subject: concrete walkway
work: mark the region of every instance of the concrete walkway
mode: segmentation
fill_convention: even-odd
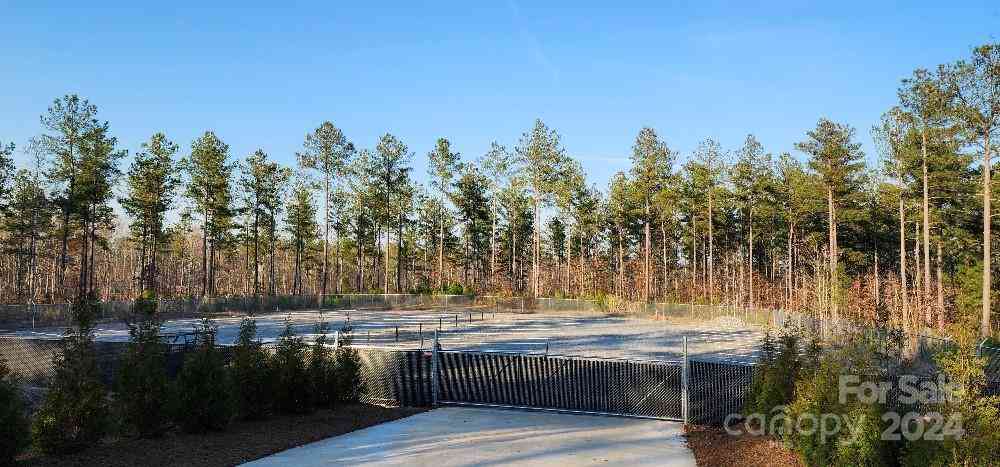
[[[441,467],[506,465],[535,466],[597,465],[658,466],[695,466],[695,459],[685,444],[680,423],[652,420],[495,409],[446,407],[441,408],[285,451],[244,465],[253,466],[412,465]]]

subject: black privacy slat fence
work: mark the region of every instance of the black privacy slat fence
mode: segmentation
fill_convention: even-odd
[[[722,425],[727,415],[741,413],[745,395],[750,386],[754,367],[746,364],[695,360],[683,361],[649,361],[515,353],[381,348],[355,346],[360,360],[361,402],[390,406],[477,405],[553,410],[675,420],[704,425]],[[0,336],[0,358],[8,363],[13,379],[26,389],[44,392],[52,373],[52,359],[60,350],[59,339],[30,339]],[[102,380],[111,388],[127,345],[123,342],[96,342],[95,349]],[[166,346],[168,375],[172,377],[178,373],[191,346],[175,344]],[[230,347],[223,347],[223,355],[228,358]]]
[[[358,350],[361,366],[362,389],[360,399],[364,403],[394,406],[431,406],[433,402],[431,384],[431,353],[418,350],[401,350],[365,348]]]
[[[439,403],[476,404],[602,413],[672,419],[681,419],[681,365],[661,362],[647,362],[501,353],[440,351],[440,384]]]
[[[688,392],[689,396],[688,417],[690,422],[702,425],[722,425],[729,414],[742,414],[746,395],[752,383],[755,366],[749,364],[690,360],[689,365]]]
[[[495,352],[439,351],[436,378],[432,351],[370,348],[357,348],[361,360],[362,402],[396,406],[473,405],[539,409],[677,420],[684,420],[684,362],[625,360]],[[687,392],[688,404],[687,422],[705,425],[721,425],[728,415],[741,413],[746,393],[752,381],[754,367],[748,364],[690,360],[688,364]]]

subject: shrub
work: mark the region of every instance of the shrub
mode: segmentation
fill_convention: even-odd
[[[744,411],[745,415],[760,414],[765,416],[764,422],[769,425],[766,420],[772,416],[775,410],[790,403],[795,396],[795,384],[798,379],[803,366],[803,358],[800,354],[801,337],[798,329],[785,328],[776,343],[769,330],[765,332],[761,347],[762,353],[760,361],[755,371],[753,381]],[[818,345],[813,341],[817,347],[813,351],[818,353]]]
[[[342,346],[337,349],[335,353],[335,373],[336,401],[352,403],[358,401],[362,389],[362,382],[360,372],[361,367],[360,356],[356,350],[352,348]]]
[[[316,332],[319,336],[315,340],[311,346],[307,370],[310,382],[311,400],[316,407],[332,407],[337,403],[336,368],[333,353],[328,346],[327,332],[328,328],[325,322],[317,326]]]
[[[106,389],[100,380],[93,340],[93,324],[99,305],[92,296],[78,299],[72,306],[74,327],[68,330],[61,343],[61,348],[54,358],[54,375],[48,391],[36,415],[32,428],[33,440],[39,450],[46,453],[66,453],[80,450],[100,440],[108,429],[109,411]]]
[[[206,318],[198,332],[195,347],[185,359],[184,364],[175,382],[175,396],[174,419],[183,430],[190,433],[200,433],[212,430],[223,430],[233,415],[233,405],[229,389],[231,388],[223,357],[215,343],[216,328]]]
[[[237,415],[243,419],[260,419],[267,415],[271,407],[271,374],[267,356],[260,342],[257,338],[257,329],[255,320],[251,318],[244,318],[241,322],[230,368]]]
[[[160,340],[160,324],[155,314],[157,303],[154,296],[147,294],[135,301],[136,322],[129,325],[130,340],[118,374],[116,398],[122,414],[124,423],[138,434],[142,438],[157,437],[164,432],[169,415],[165,401],[169,399],[168,381],[166,370],[166,347]]]
[[[950,332],[957,345],[942,352],[935,358],[950,382],[958,383],[958,391],[952,394],[951,398],[929,409],[941,413],[946,420],[951,419],[961,421],[960,429],[965,431],[961,437],[945,436],[943,440],[915,440],[907,445],[903,465],[929,465],[934,466],[957,465],[984,466],[1000,465],[1000,454],[995,447],[1000,444],[1000,397],[983,395],[983,389],[986,381],[985,372],[986,359],[976,356],[977,335],[975,331],[978,324],[970,315],[968,321],[952,326]]]
[[[279,337],[271,365],[274,376],[274,402],[277,409],[282,412],[289,413],[308,413],[312,408],[310,397],[310,380],[305,361],[307,346],[301,337],[295,336],[292,330],[290,321],[286,321],[285,329]]]
[[[783,436],[786,441],[800,456],[806,465],[865,466],[893,465],[897,446],[885,440],[881,436],[889,421],[882,419],[886,407],[879,403],[864,403],[855,397],[840,398],[840,380],[842,376],[856,372],[864,380],[871,370],[868,346],[850,346],[823,356],[816,370],[799,381],[795,390],[795,399],[788,407]],[[837,431],[833,429],[837,422],[841,422]],[[815,422],[817,429],[812,428]]]
[[[0,465],[13,465],[15,459],[27,446],[30,440],[29,424],[25,411],[24,400],[17,385],[11,380],[9,368],[4,360],[0,359]]]
[[[463,295],[464,291],[462,284],[456,282],[456,283],[445,284],[442,288],[442,292],[447,295]]]

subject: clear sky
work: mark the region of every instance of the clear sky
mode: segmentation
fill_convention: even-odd
[[[467,2],[268,2],[268,6],[207,1],[139,2],[0,2],[0,140],[23,146],[40,131],[39,116],[57,96],[75,92],[95,103],[124,148],[134,151],[152,132],[163,131],[187,152],[193,139],[205,130],[214,130],[241,158],[260,147],[284,163],[292,163],[306,132],[329,119],[360,147],[373,147],[381,133],[392,132],[411,147],[417,179],[425,179],[427,154],[437,137],[448,137],[465,158],[479,157],[493,140],[512,146],[537,117],[559,132],[569,153],[581,160],[592,181],[603,186],[614,171],[627,168],[631,144],[641,126],[651,126],[684,158],[706,137],[717,138],[726,149],[735,149],[753,132],[769,152],[787,152],[821,116],[853,125],[869,154],[874,151],[868,129],[895,100],[898,81],[915,69],[967,57],[972,46],[1000,39],[1000,2],[823,2],[797,1],[762,4],[751,2]]]

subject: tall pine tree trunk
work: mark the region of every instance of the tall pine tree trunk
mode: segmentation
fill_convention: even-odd
[[[643,302],[648,303],[649,301],[651,276],[650,278],[650,233],[649,216],[650,212],[648,200],[646,201],[644,207],[644,269],[643,273],[644,277]]]
[[[923,287],[922,283],[923,281],[921,269],[922,269],[922,260],[920,254],[920,245],[921,241],[920,228],[920,223],[918,219],[914,224],[914,241],[913,250],[914,272],[913,274],[914,278],[913,291],[915,308],[913,317],[912,318],[922,325],[926,324],[926,311],[923,307],[923,297],[922,293]]]
[[[830,289],[830,306],[831,314],[836,320],[838,313],[838,293],[839,289],[838,272],[838,255],[836,227],[836,217],[835,206],[832,187],[828,187],[827,196],[828,200],[829,222],[829,245]]]
[[[324,227],[323,256],[320,283],[320,289],[317,295],[317,305],[322,310],[324,302],[324,297],[327,292],[328,270],[329,248],[330,214],[330,169],[328,166],[327,158],[324,158],[324,208],[323,215]],[[360,242],[358,247],[361,248]]]
[[[908,290],[908,280],[906,270],[906,256],[905,233],[905,212],[903,195],[901,186],[899,204],[899,259],[900,293],[902,304],[902,316],[904,332],[908,332],[910,327],[909,301]]]
[[[922,293],[925,302],[929,301],[931,286],[930,263],[930,246],[929,233],[930,229],[929,208],[927,156],[926,144],[927,146],[926,128],[924,127],[921,132],[922,171],[923,181],[923,201],[922,205],[923,221],[923,242],[924,280]]]
[[[991,174],[992,170],[990,148],[990,133],[987,128],[984,139],[983,174],[983,264],[982,299],[981,336],[985,338],[991,336],[991,274],[992,270],[991,251],[991,199],[992,195]]]
[[[942,255],[941,241],[937,241],[937,262],[936,266],[937,292],[937,300],[938,316],[937,322],[939,331],[943,332],[945,323],[944,295],[943,286]]]
[[[202,298],[207,297],[209,292],[208,285],[208,243],[209,219],[209,214],[207,206],[207,200],[205,200],[206,207],[204,211],[204,220],[202,228]]]
[[[441,203],[441,211],[439,219],[438,265],[438,290],[442,290],[444,285],[443,278],[444,274],[443,269],[443,252],[444,230],[444,201],[442,196]]]
[[[715,289],[714,280],[714,250],[713,215],[713,196],[714,186],[709,188],[708,199],[708,214],[707,218],[708,224],[708,256],[709,296],[709,304],[714,305],[714,293]]]
[[[748,257],[748,282],[749,302],[749,306],[752,310],[755,306],[754,283],[754,263],[753,248],[754,244],[753,229],[753,223],[752,219],[753,215],[753,207],[751,206],[749,210],[750,215],[749,228]]]

